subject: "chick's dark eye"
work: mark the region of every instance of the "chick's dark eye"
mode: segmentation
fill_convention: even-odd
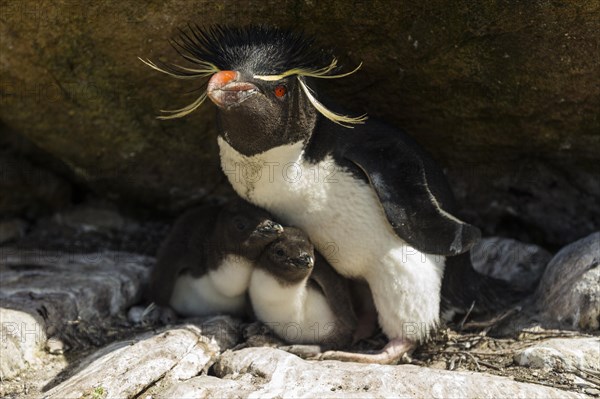
[[[282,249],[277,249],[276,251],[276,255],[280,257],[282,257],[286,254],[285,253]]]
[[[237,218],[239,219],[235,219],[234,222],[235,227],[238,231],[242,231],[246,229],[247,227],[247,225],[244,220]]]
[[[282,98],[286,95],[287,91],[287,88],[283,85],[277,85],[274,89],[274,93],[278,98]]]

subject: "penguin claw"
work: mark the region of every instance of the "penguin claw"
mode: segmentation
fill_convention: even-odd
[[[173,309],[167,306],[160,306],[152,302],[146,308],[134,307],[129,311],[129,319],[135,324],[150,326],[161,324],[166,325],[174,323],[177,319],[177,317]]]
[[[397,338],[390,341],[381,351],[374,353],[357,353],[341,351],[327,351],[318,356],[318,360],[334,360],[348,362],[367,363],[387,365],[393,365],[401,363],[411,363],[410,353],[416,348],[416,343],[399,338]]]

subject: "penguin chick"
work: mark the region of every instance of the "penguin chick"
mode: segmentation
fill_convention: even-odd
[[[169,305],[181,316],[203,316],[224,313],[236,315],[244,315],[247,303],[246,295],[253,264],[265,247],[279,236],[283,230],[282,226],[272,221],[268,213],[242,200],[236,200],[221,207],[211,206],[192,209],[181,216],[159,250],[156,264],[151,273],[147,297],[157,305],[163,307]]]
[[[286,227],[283,234],[267,247],[257,262],[250,280],[249,295],[254,312],[258,319],[268,325],[278,336],[292,344],[318,344],[330,348],[341,348],[351,344],[357,321],[352,305],[349,287],[347,280],[338,275],[322,256],[316,252],[307,235],[300,229]]]

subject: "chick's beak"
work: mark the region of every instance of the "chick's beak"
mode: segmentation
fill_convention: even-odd
[[[283,233],[284,229],[281,225],[270,220],[267,220],[263,222],[256,228],[255,233],[262,237],[276,237]]]
[[[221,71],[214,74],[208,82],[207,91],[208,97],[218,106],[222,108],[228,108],[239,104],[246,100],[258,92],[258,88],[253,84],[248,82],[240,81],[240,73],[236,71]]]
[[[292,259],[292,263],[298,267],[303,269],[307,269],[313,267],[314,263],[314,262],[313,258],[309,255],[307,254],[303,254],[298,257],[294,259]]]

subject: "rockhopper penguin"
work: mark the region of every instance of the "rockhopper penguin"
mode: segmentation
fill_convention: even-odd
[[[255,316],[270,327],[273,332],[281,338],[292,344],[319,344],[324,348],[342,348],[351,344],[356,327],[356,318],[352,305],[349,282],[338,274],[314,248],[307,235],[300,230],[292,227],[284,227],[284,233],[267,247],[256,263],[250,280],[249,291],[250,300]]]
[[[160,307],[169,306],[182,316],[203,316],[221,314],[243,315],[247,308],[247,291],[254,262],[268,244],[275,240],[283,231],[282,226],[272,221],[268,213],[242,200],[235,200],[223,206],[210,206],[195,208],[186,212],[179,218],[159,250],[156,264],[151,273],[149,286],[146,297]]]
[[[334,259],[324,252],[328,261],[343,276],[365,280],[369,284],[378,313],[379,324],[390,341],[381,352],[374,354],[329,353],[325,358],[366,362],[394,363],[426,338],[438,324],[440,312],[440,293],[446,258],[466,254],[480,236],[480,230],[456,218],[453,196],[443,173],[426,152],[402,131],[364,116],[352,117],[333,112],[319,101],[315,86],[316,79],[339,78],[353,73],[337,74],[337,59],[302,35],[278,28],[261,27],[225,28],[219,26],[205,29],[190,27],[172,44],[191,66],[144,61],[150,67],[180,79],[210,78],[205,92],[191,104],[161,117],[170,118],[184,116],[198,108],[208,96],[217,107],[218,139],[222,168],[236,192],[250,202],[271,212],[280,222],[303,229],[317,246],[332,244],[337,248]]]

